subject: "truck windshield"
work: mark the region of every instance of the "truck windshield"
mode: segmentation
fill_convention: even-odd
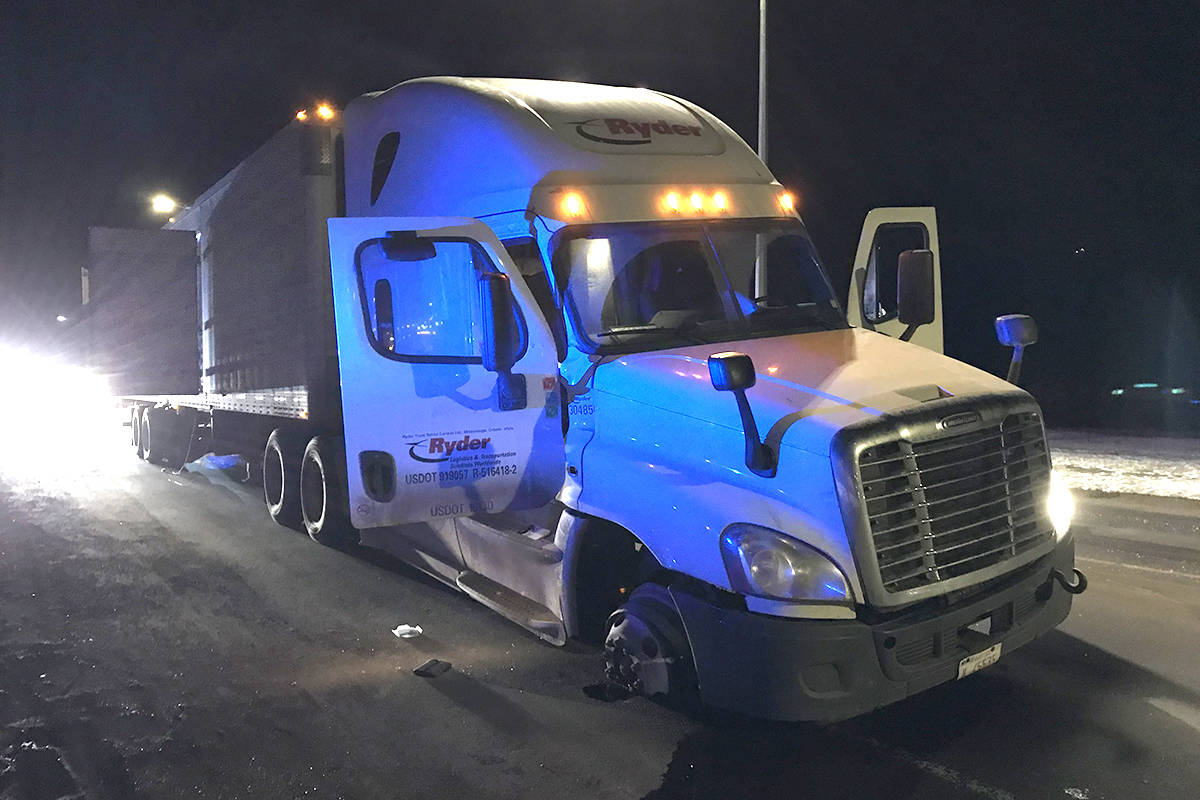
[[[642,350],[848,327],[845,318],[803,225],[798,220],[757,220],[601,224],[563,229],[555,248],[552,267],[568,313],[581,335],[598,351]]]

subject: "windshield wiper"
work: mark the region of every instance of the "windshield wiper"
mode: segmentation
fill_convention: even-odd
[[[660,326],[651,324],[613,327],[597,332],[595,336],[602,337],[650,333],[658,334],[667,333],[688,339],[697,344],[705,344],[709,343],[707,339],[697,336],[690,328],[695,323],[687,323],[677,327]]]
[[[637,325],[633,326],[621,326],[610,328],[598,332],[594,335],[601,337],[634,333],[655,332],[674,332],[674,328],[669,328],[653,325]]]

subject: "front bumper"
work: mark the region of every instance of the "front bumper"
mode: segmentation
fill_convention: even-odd
[[[880,622],[789,619],[718,607],[681,589],[671,589],[694,655],[702,700],[710,706],[764,718],[783,720],[837,720],[857,715],[956,678],[960,659],[1002,641],[1001,657],[1064,621],[1070,610],[1072,596],[1049,576],[1055,567],[1070,575],[1074,560],[1073,540],[1068,539],[1049,554],[979,593],[940,608],[921,605]],[[984,635],[966,627],[986,617],[991,617],[991,633]]]

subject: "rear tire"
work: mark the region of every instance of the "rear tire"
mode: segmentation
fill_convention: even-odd
[[[303,456],[300,479],[300,499],[303,523],[306,531],[313,540],[327,546],[342,549],[358,543],[358,535],[350,521],[346,483],[347,475],[344,463],[344,445],[342,437],[316,436],[308,443]]]
[[[269,515],[276,523],[299,530],[301,522],[300,487],[300,470],[304,449],[303,442],[290,432],[278,428],[269,435],[264,449],[262,468],[264,498]]]
[[[141,416],[139,406],[131,406],[130,411],[131,443],[136,453],[141,457]]]
[[[148,415],[150,408],[144,407],[137,412],[137,422],[139,430],[137,456],[143,460],[149,460],[149,453],[150,435]]]

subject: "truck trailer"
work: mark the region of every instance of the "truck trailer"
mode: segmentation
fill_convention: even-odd
[[[1074,567],[1068,494],[1053,474],[1040,408],[1016,385],[943,355],[939,245],[933,208],[879,208],[866,215],[844,308],[789,194],[739,135],[703,108],[658,91],[551,81],[438,77],[413,80],[354,100],[341,113],[302,114],[158,231],[92,231],[92,360],[126,399],[137,454],[177,468],[205,453],[240,454],[259,476],[270,516],[326,545],[384,548],[556,646],[573,637],[602,647],[604,675],[627,691],[779,720],[830,720],[856,715],[983,668],[1061,622],[1085,579]],[[1025,318],[1003,328],[1018,349],[1034,337]]]

